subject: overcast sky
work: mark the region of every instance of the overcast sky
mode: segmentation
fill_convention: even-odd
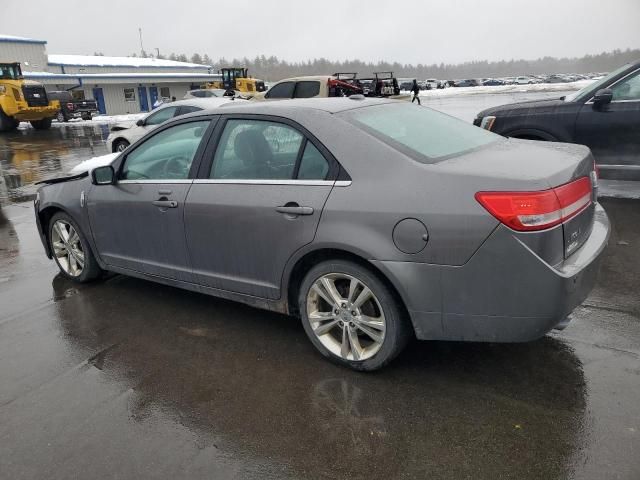
[[[435,1],[359,0],[326,1],[322,0],[241,0],[237,2],[208,0],[101,0],[1,0],[0,33],[32,37],[48,41],[48,53],[90,54],[98,50],[106,55],[129,55],[140,50],[138,27],[142,28],[145,49],[150,53],[159,47],[161,53],[207,53],[213,58],[253,57],[260,54],[273,55],[289,60],[301,60],[319,57],[340,60],[357,58],[368,61],[386,60],[404,63],[456,63],[471,60],[577,56],[609,50],[640,47],[640,0],[441,0]]]

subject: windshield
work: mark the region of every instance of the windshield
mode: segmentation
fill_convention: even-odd
[[[629,68],[629,64],[626,64],[621,67],[615,70],[601,79],[584,87],[580,90],[569,95],[565,96],[564,101],[570,102],[572,101],[585,100],[585,97],[591,97],[593,93],[594,93],[608,83],[610,79],[616,76],[624,71]]]
[[[499,140],[500,136],[429,108],[404,104],[388,104],[346,111],[342,115],[364,130],[396,149],[423,163],[434,163],[445,158],[465,152]]]
[[[9,79],[14,80],[21,79],[22,75],[21,70],[19,64],[0,64],[0,79]]]

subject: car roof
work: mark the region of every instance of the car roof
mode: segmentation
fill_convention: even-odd
[[[326,81],[330,79],[338,78],[333,75],[314,75],[312,76],[305,76],[293,77],[282,79],[273,84],[291,81]]]
[[[385,99],[377,98],[369,98],[359,95],[353,95],[349,97],[319,98],[282,100],[269,102],[253,102],[249,101],[240,103],[230,102],[223,106],[224,113],[248,113],[271,114],[276,115],[302,109],[323,111],[332,114],[355,109],[378,105],[391,104],[402,102],[402,100]],[[206,113],[218,114],[222,111],[218,109],[211,109],[210,111],[198,112],[194,115]]]
[[[168,105],[179,106],[183,105],[192,106],[198,106],[204,109],[209,108],[214,108],[222,104],[227,103],[231,101],[230,97],[196,97],[187,99],[177,100],[163,105]]]
[[[221,106],[232,101],[230,97],[192,97],[194,98],[189,98],[161,104],[160,106],[150,111],[147,115],[148,116],[158,111],[168,107],[191,106],[195,106],[199,107],[203,110],[210,110]],[[246,102],[243,100],[239,100],[232,100],[235,101]]]

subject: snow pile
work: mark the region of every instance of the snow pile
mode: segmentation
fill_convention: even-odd
[[[420,97],[440,97],[458,95],[471,95],[501,93],[516,93],[539,92],[559,92],[576,91],[592,83],[594,80],[583,80],[579,81],[566,83],[514,85],[488,86],[464,87],[450,87],[443,89],[421,91]]]
[[[146,68],[151,67],[174,68],[196,68],[206,70],[212,66],[162,59],[134,57],[91,56],[87,55],[51,54],[48,57],[48,63],[53,65],[109,67],[141,67]]]

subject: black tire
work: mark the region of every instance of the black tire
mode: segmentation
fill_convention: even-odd
[[[48,229],[48,237],[49,247],[62,275],[71,280],[78,283],[87,283],[101,276],[104,272],[99,265],[84,234],[72,217],[64,212],[58,212],[52,216],[49,222]],[[53,239],[53,227],[58,220],[62,220],[72,226],[78,234],[84,255],[84,266],[82,272],[78,276],[71,275],[65,271],[54,252]]]
[[[123,139],[119,139],[114,142],[112,146],[112,150],[114,153],[123,151],[127,148],[128,148],[130,144],[127,140]]]
[[[372,371],[382,368],[397,356],[404,348],[412,336],[412,328],[404,310],[388,285],[372,271],[354,262],[339,259],[320,263],[312,268],[305,276],[301,284],[298,300],[299,310],[305,332],[313,344],[321,354],[333,362],[360,371]],[[315,281],[324,275],[332,273],[345,274],[355,278],[368,287],[377,299],[384,314],[386,326],[384,337],[380,349],[371,357],[364,360],[357,361],[345,359],[331,352],[319,339],[314,332],[307,314],[307,296]]]
[[[85,114],[84,116],[83,114],[81,118],[86,121],[91,120],[92,118],[90,114]]]
[[[38,120],[34,120],[30,121],[30,122],[34,129],[39,130],[46,130],[50,128],[52,124],[52,118],[44,118],[46,119]]]
[[[18,126],[20,122],[9,116],[5,114],[1,107],[0,110],[0,132],[9,132],[15,130]]]
[[[63,123],[68,121],[68,119],[66,115],[65,115],[63,111],[59,111],[56,117],[56,118],[59,123]]]

